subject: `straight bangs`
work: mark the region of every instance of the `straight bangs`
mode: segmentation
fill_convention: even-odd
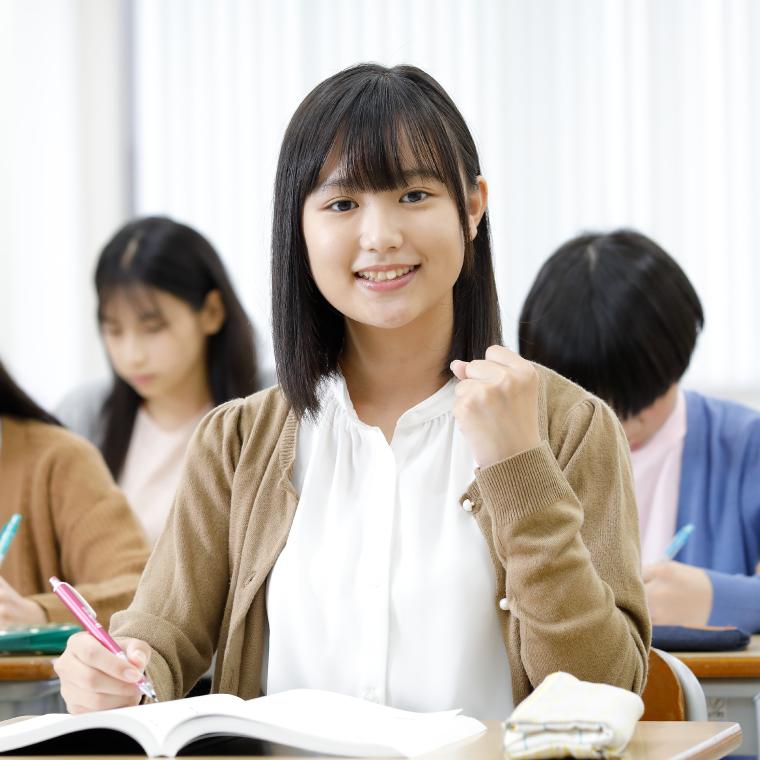
[[[351,192],[384,192],[407,186],[417,178],[434,179],[445,185],[457,208],[462,229],[466,231],[467,221],[462,158],[456,154],[452,138],[441,115],[417,89],[404,80],[381,80],[360,91],[352,101],[346,103],[339,122],[333,125],[334,135],[326,134],[324,144],[328,146],[319,172],[305,189],[304,198],[317,188],[327,167],[336,167],[334,179]],[[466,179],[473,185],[476,177]]]
[[[101,325],[108,320],[108,308],[115,298],[123,298],[141,321],[147,321],[153,319],[165,320],[162,310],[155,296],[155,288],[136,277],[125,275],[101,284],[97,289],[98,302],[97,307],[97,320]]]

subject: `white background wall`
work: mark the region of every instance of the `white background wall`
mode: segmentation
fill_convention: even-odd
[[[10,170],[0,192],[14,196],[0,211],[12,218],[0,226],[0,352],[30,389],[47,403],[55,402],[70,385],[103,371],[93,327],[90,275],[99,244],[130,213],[167,213],[200,228],[218,245],[262,337],[269,333],[268,250],[273,175],[280,138],[292,111],[311,87],[338,69],[362,60],[420,65],[440,80],[460,107],[475,136],[491,191],[491,212],[498,282],[507,338],[514,345],[521,302],[541,262],[564,240],[582,230],[634,226],[657,239],[684,267],[702,297],[708,321],[687,380],[690,386],[760,403],[760,256],[760,50],[760,3],[745,0],[270,0],[0,0],[0,38],[1,83],[11,88],[11,119],[0,119],[2,145],[14,144]]]

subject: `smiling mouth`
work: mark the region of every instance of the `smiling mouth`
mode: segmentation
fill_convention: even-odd
[[[391,281],[401,277],[419,268],[419,265],[414,265],[410,266],[399,267],[395,269],[383,270],[361,270],[354,275],[358,278],[372,282],[380,282]]]

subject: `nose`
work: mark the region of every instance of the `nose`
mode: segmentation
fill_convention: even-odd
[[[145,361],[147,357],[147,353],[145,349],[144,343],[140,336],[132,334],[124,337],[123,346],[123,357],[131,368],[139,368]]]
[[[403,241],[403,234],[396,210],[392,203],[383,199],[379,199],[374,202],[365,204],[362,210],[360,237],[359,242],[362,250],[378,254],[395,251],[401,248]]]

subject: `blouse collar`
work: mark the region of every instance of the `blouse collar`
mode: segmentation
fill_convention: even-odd
[[[411,427],[422,424],[442,415],[452,412],[457,381],[455,377],[451,379],[431,395],[403,413],[399,418],[396,425],[397,429]],[[359,424],[364,425],[357,415],[350,397],[343,373],[337,373],[324,382],[323,400],[332,399],[341,410],[352,420]]]

